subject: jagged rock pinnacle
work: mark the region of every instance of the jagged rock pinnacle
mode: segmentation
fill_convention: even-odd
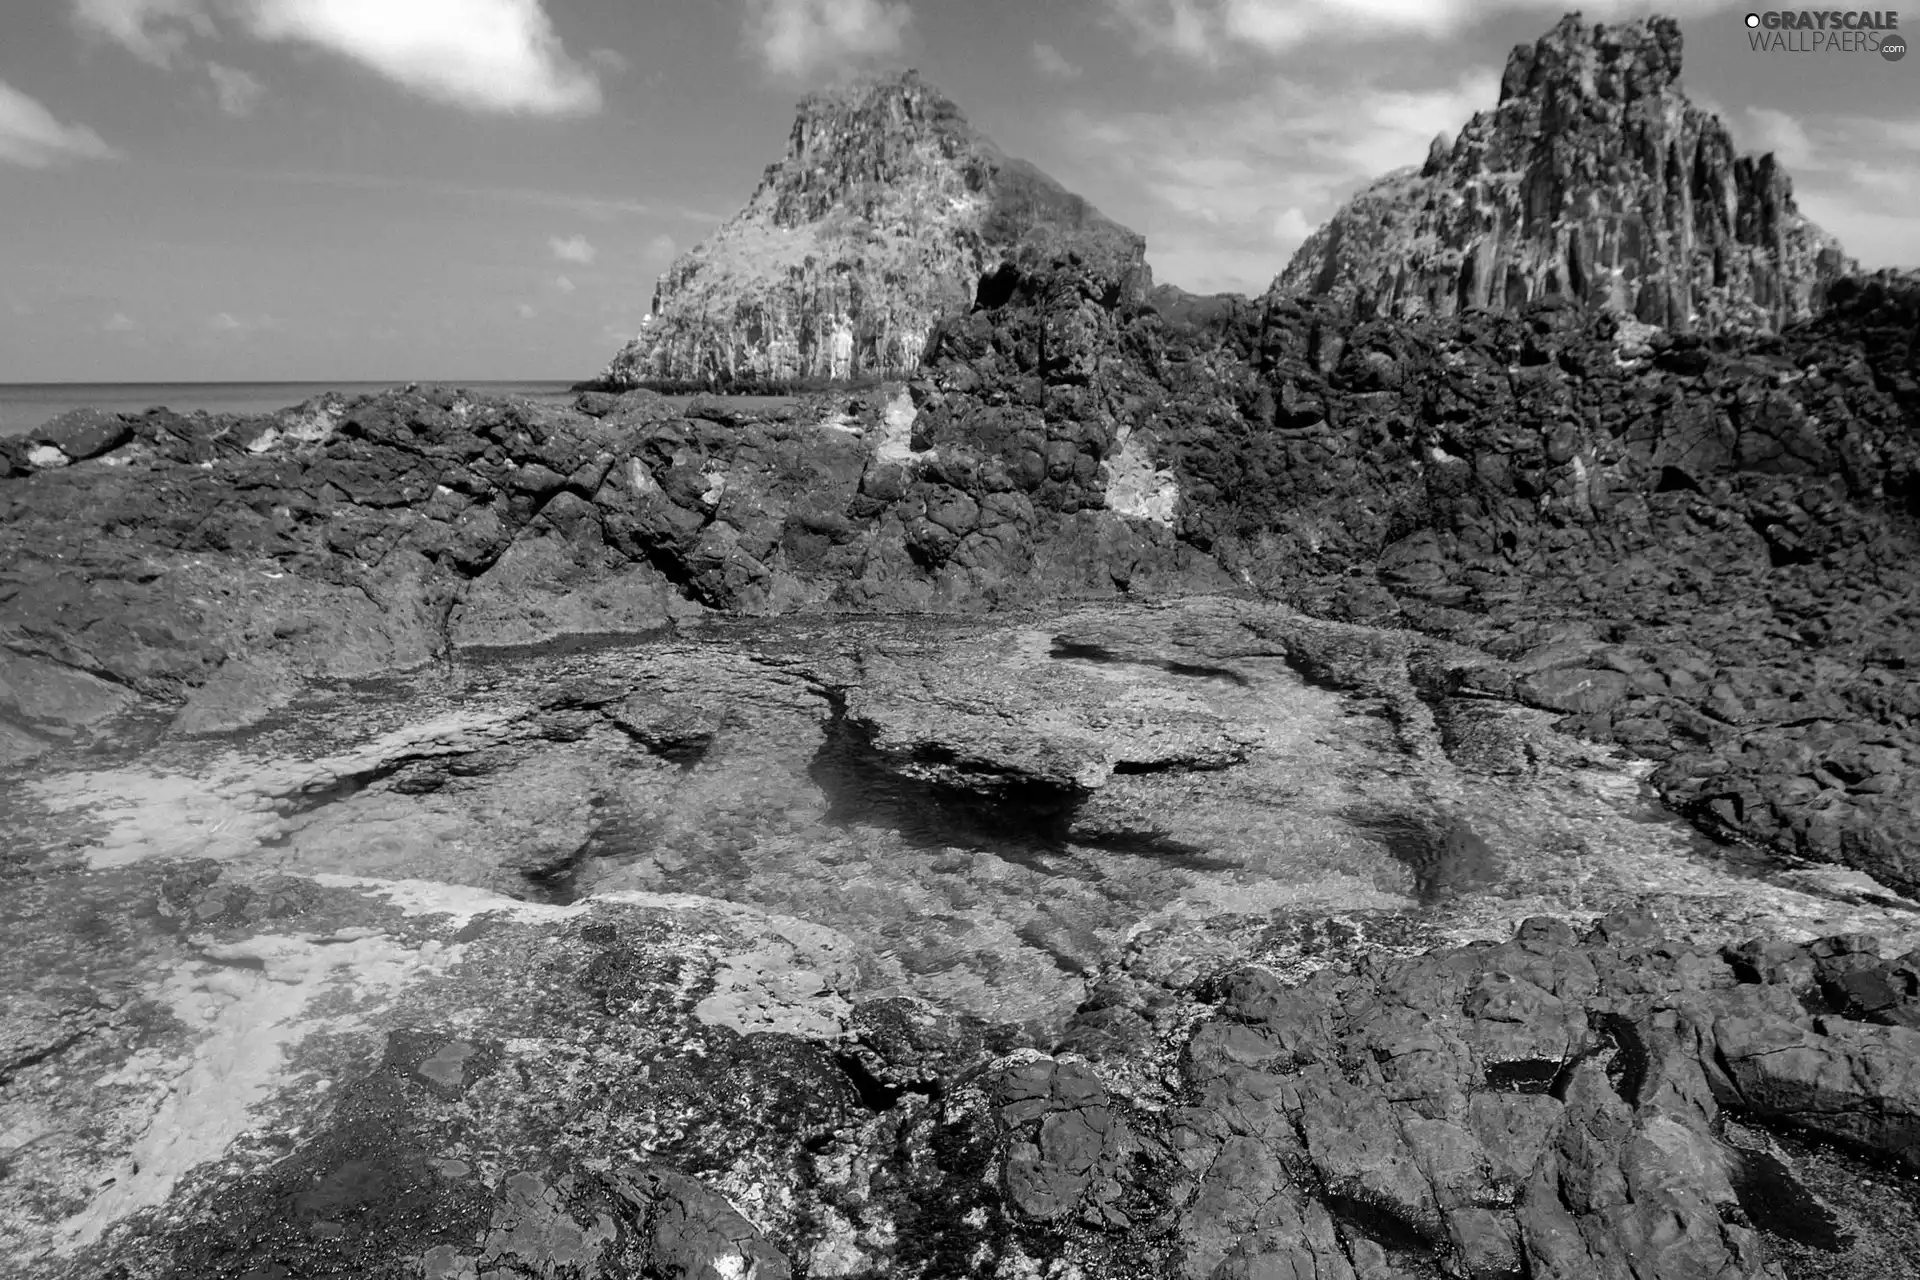
[[[1496,108],[1475,114],[1449,146],[1437,138],[1423,166],[1389,174],[1366,187],[1304,243],[1272,286],[1275,293],[1332,295],[1364,315],[1446,315],[1472,306],[1503,310],[1551,293],[1676,330],[1771,330],[1819,311],[1829,282],[1856,269],[1834,240],[1798,213],[1789,179],[1772,156],[1739,157],[1720,119],[1690,104],[1679,87],[1683,38],[1675,20],[1658,16],[1627,24],[1585,24],[1576,11],[1534,44],[1516,46],[1506,64]]]
[[[1030,164],[1007,156],[969,125],[954,103],[911,70],[812,94],[800,103],[783,160],[768,167],[745,208],[707,240],[676,260],[657,286],[649,323],[602,374],[610,385],[685,381],[733,387],[893,375],[915,369],[934,320],[971,302],[980,276],[1006,257],[1072,248],[1142,294],[1149,286],[1142,237],[1114,223]]]

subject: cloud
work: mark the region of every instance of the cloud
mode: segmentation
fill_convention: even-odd
[[[678,253],[678,244],[672,236],[662,232],[649,240],[645,248],[644,256],[650,259],[670,262]]]
[[[898,54],[913,16],[904,0],[746,0],[745,31],[747,43],[770,72],[804,78],[827,66]]]
[[[588,61],[614,75],[624,74],[631,69],[631,61],[617,50],[607,47],[596,47],[589,50],[587,56]]]
[[[562,294],[571,294],[576,291],[577,287],[573,280],[567,276],[563,275],[555,277],[554,285]]]
[[[566,115],[596,112],[602,104],[599,86],[593,74],[567,57],[540,0],[366,0],[243,0],[243,22],[256,39],[313,44],[357,61],[418,94],[457,106],[489,111]]]
[[[583,236],[577,234],[570,237],[550,237],[549,244],[552,254],[560,261],[584,265],[592,263],[597,253],[595,247]]]
[[[1036,68],[1044,75],[1059,79],[1077,79],[1082,73],[1080,67],[1068,59],[1052,45],[1044,42],[1035,42],[1031,47],[1030,53]]]
[[[1085,153],[1104,156],[1110,182],[1124,185],[1124,201],[1145,214],[1128,220],[1148,235],[1149,255],[1159,279],[1203,292],[1263,290],[1308,233],[1360,185],[1390,170],[1422,162],[1433,133],[1443,125],[1455,129],[1476,110],[1490,108],[1497,98],[1498,76],[1480,68],[1443,87],[1421,91],[1354,82],[1335,91],[1277,78],[1247,96],[1179,109],[1100,114],[1069,112],[1065,119],[1067,138]]]
[[[540,0],[220,0],[75,0],[74,18],[83,30],[119,43],[137,56],[161,66],[179,65],[194,38],[212,37],[230,28],[261,42],[304,44],[340,55],[423,97],[474,111],[574,116],[599,110],[602,100],[597,77],[568,56]]]
[[[210,61],[207,66],[222,111],[231,116],[244,117],[251,113],[265,93],[264,84],[247,72]]]
[[[132,331],[140,327],[138,323],[123,312],[115,311],[101,326],[103,331],[111,333],[120,333]]]
[[[1296,247],[1310,235],[1314,227],[1298,206],[1290,206],[1276,216],[1273,226],[1273,237],[1279,245]]]
[[[174,65],[193,35],[212,36],[215,31],[204,0],[74,0],[73,20],[84,34],[116,42],[138,57],[162,68]]]
[[[77,124],[63,124],[39,101],[0,80],[0,162],[44,169],[58,161],[72,159],[116,159],[120,154],[91,129]]]
[[[1914,247],[1920,240],[1920,172],[1907,159],[1920,144],[1920,116],[1885,119],[1845,114],[1795,116],[1773,109],[1749,106],[1727,122],[1741,150],[1771,151],[1793,179],[1795,198],[1802,212],[1835,238],[1867,268],[1916,265]]]
[[[516,303],[515,311],[518,317],[523,320],[532,320],[538,315],[538,311],[532,304],[525,302]]]
[[[317,186],[424,194],[462,202],[478,200],[556,209],[599,222],[610,222],[627,215],[671,217],[698,223],[716,224],[725,220],[726,215],[687,207],[537,188],[468,185],[372,174],[236,168],[222,171],[234,177]]]
[[[216,334],[240,339],[249,337],[258,332],[276,330],[281,327],[281,322],[271,315],[241,316],[225,311],[221,311],[209,316],[205,326]]]
[[[1536,13],[1551,21],[1567,9],[1563,0],[1357,0],[1102,0],[1107,24],[1133,37],[1143,53],[1170,53],[1213,65],[1239,54],[1279,55],[1314,46],[1324,38],[1359,39],[1415,35],[1441,38],[1502,12]],[[1646,7],[1640,0],[1585,0],[1580,9],[1587,21],[1611,21],[1641,17]],[[1722,11],[1725,0],[1666,0],[1661,10],[1678,17]]]
[[[1790,171],[1817,168],[1820,164],[1815,158],[1814,149],[1804,128],[1796,118],[1784,112],[1766,108],[1747,106],[1745,110],[1747,128],[1743,132],[1759,150],[1772,152]]]

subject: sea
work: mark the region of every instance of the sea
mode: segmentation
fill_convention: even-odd
[[[355,394],[376,392],[407,384],[380,382],[237,382],[229,383],[0,383],[0,438],[25,434],[72,408],[92,407],[113,412],[139,412],[155,406],[180,412],[257,413],[292,406],[327,391]],[[445,383],[480,394],[520,396],[540,400],[567,401],[573,397],[569,382],[477,380]]]

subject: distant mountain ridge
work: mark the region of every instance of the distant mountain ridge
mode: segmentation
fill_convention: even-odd
[[[1328,295],[1362,315],[1443,316],[1471,307],[1505,310],[1554,293],[1673,330],[1773,331],[1821,310],[1830,283],[1859,269],[1830,236],[1798,212],[1790,179],[1772,155],[1740,156],[1720,119],[1690,103],[1679,87],[1683,38],[1674,19],[1656,16],[1635,23],[1586,25],[1574,11],[1533,45],[1516,45],[1507,62],[1496,108],[1475,114],[1456,138],[1437,137],[1423,166],[1389,173],[1360,191],[1303,244],[1271,286],[1272,295]]]
[[[1113,222],[1031,164],[1008,156],[969,124],[952,101],[911,70],[809,95],[799,106],[784,160],[769,166],[745,207],[708,239],[678,258],[659,282],[646,328],[613,359],[601,378],[611,388],[671,382],[746,389],[790,382],[850,380],[906,374],[918,367],[928,333],[939,316],[968,307],[983,273],[1024,251],[1042,258],[1067,248],[1102,263],[1102,272],[1149,289],[1142,236]]]

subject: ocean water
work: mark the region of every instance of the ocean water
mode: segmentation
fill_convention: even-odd
[[[381,391],[402,383],[312,382],[257,382],[249,383],[88,383],[0,384],[0,437],[25,434],[64,412],[78,407],[93,407],[115,412],[137,412],[162,406],[180,412],[203,410],[215,413],[258,413],[295,405],[326,391],[356,394]],[[559,400],[572,398],[566,381],[470,381],[451,384],[479,393]]]

